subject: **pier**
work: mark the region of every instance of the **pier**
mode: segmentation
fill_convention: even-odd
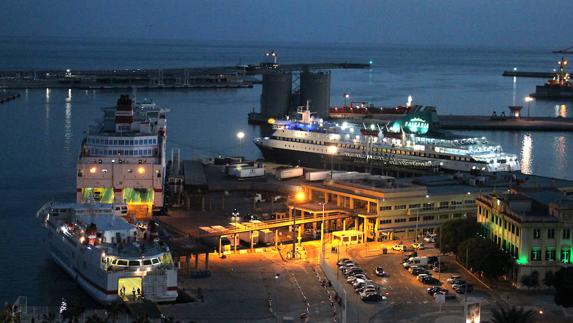
[[[555,72],[539,72],[521,71],[512,70],[508,71],[504,71],[501,76],[508,77],[517,77],[534,78],[552,79],[555,75]]]
[[[283,65],[266,63],[232,66],[208,67],[171,68],[161,69],[125,69],[103,70],[13,70],[0,71],[0,88],[54,88],[97,89],[142,88],[159,89],[189,89],[212,88],[249,88],[256,84],[261,82],[256,76],[270,73],[302,71],[307,70],[352,69],[362,69],[369,68],[370,64],[342,62],[333,63],[287,64]]]

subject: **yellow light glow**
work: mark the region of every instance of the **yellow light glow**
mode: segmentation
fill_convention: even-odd
[[[327,153],[331,155],[333,155],[337,154],[338,150],[337,146],[328,146],[327,149]]]
[[[267,120],[268,124],[272,125],[275,124],[276,120],[274,118],[270,118]]]
[[[302,191],[300,191],[295,194],[295,200],[301,202],[305,200],[306,198],[306,194]]]
[[[82,236],[79,238],[79,241],[82,245],[84,243],[85,239],[86,238]]]
[[[139,175],[140,174],[144,174],[145,172],[145,168],[143,167],[139,167],[138,170]]]
[[[90,171],[90,173],[94,174],[96,172],[97,168],[95,167],[91,167],[89,171]]]

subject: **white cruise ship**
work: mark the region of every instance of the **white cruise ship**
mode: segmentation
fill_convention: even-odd
[[[127,212],[127,207],[123,205],[102,204],[98,203],[67,204],[48,202],[38,211],[37,217],[42,220],[48,230],[49,251],[54,260],[91,296],[99,302],[105,304],[121,300],[132,301],[143,298],[155,302],[163,302],[174,301],[177,297],[177,269],[174,263],[168,246],[159,241],[157,234],[157,226],[154,222],[131,224],[123,217]]]
[[[340,123],[330,123],[313,117],[307,107],[298,109],[302,117],[298,120],[280,120],[274,121],[272,137],[256,138],[254,142],[267,160],[285,163],[293,163],[309,167],[327,167],[335,157],[338,162],[343,161],[347,164],[366,165],[371,168],[383,170],[388,167],[399,168],[422,168],[441,169],[449,171],[481,171],[485,172],[520,171],[520,166],[516,155],[503,152],[501,146],[489,143],[485,137],[478,138],[458,136],[441,130],[437,121],[437,114],[434,107],[417,107],[407,115],[382,127],[373,124],[368,127],[344,122]]]
[[[96,125],[89,128],[81,146],[81,150],[77,164],[76,202],[85,204],[92,196],[97,202],[113,204],[127,204],[130,215],[134,216],[139,219],[148,218],[151,214],[160,212],[164,205],[164,196],[166,136],[166,114],[168,110],[150,102],[136,104],[126,95],[122,95],[114,107],[103,108],[104,116],[103,120]]]

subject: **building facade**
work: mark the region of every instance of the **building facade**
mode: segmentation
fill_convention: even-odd
[[[477,198],[477,220],[482,226],[484,236],[495,242],[498,247],[506,252],[515,259],[515,264],[508,276],[517,287],[544,287],[544,280],[564,266],[571,266],[573,219],[573,201],[570,184],[565,185],[559,188],[553,183],[548,187],[523,187],[515,186],[503,193],[486,194]]]
[[[391,177],[369,175],[359,178],[343,179],[318,183],[306,183],[301,186],[309,198],[309,203],[324,203],[332,209],[344,210],[355,217],[354,224],[344,227],[363,231],[366,238],[374,240],[414,239],[426,232],[438,232],[442,224],[449,220],[476,215],[475,199],[484,188],[468,184],[451,176],[429,176],[425,177],[396,179]],[[304,204],[299,209],[304,210]]]

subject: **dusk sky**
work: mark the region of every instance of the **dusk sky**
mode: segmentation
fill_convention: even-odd
[[[573,44],[573,29],[571,25],[573,0],[476,0],[389,0],[367,1],[320,0],[316,1],[300,0],[277,1],[263,0],[206,0],[200,1],[186,0],[100,0],[92,1],[58,0],[43,1],[35,0],[2,0],[0,4],[0,36],[53,37],[100,39],[154,39],[313,42],[335,43],[340,42],[390,44],[506,46],[563,48]]]

